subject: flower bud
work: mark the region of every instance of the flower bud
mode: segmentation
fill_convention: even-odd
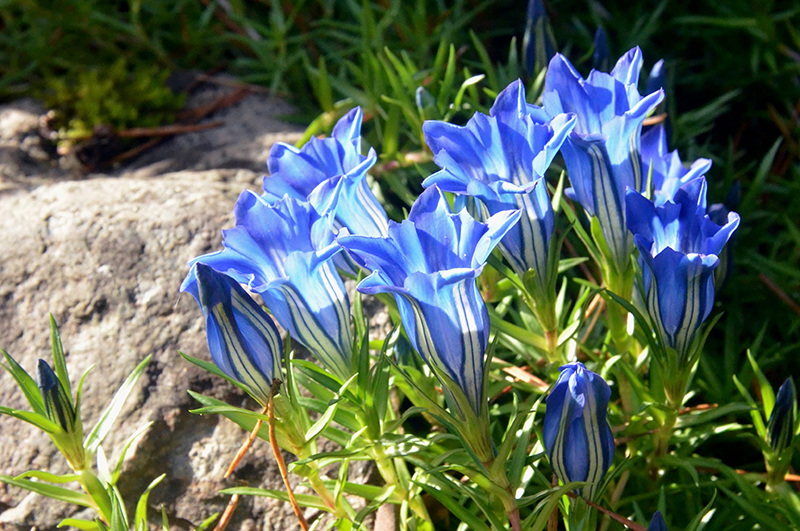
[[[653,516],[649,525],[646,531],[667,531],[666,525],[663,517],[660,511],[656,511]]]
[[[83,445],[83,429],[82,424],[73,404],[72,399],[48,363],[41,359],[37,363],[36,380],[44,402],[47,418],[62,429],[47,433],[68,461],[73,470],[78,471],[83,470],[86,465],[86,455]]]
[[[793,380],[790,376],[780,388],[776,397],[775,404],[769,418],[767,429],[767,439],[773,451],[778,454],[791,445],[795,431],[795,421],[794,416],[796,405],[796,395]]]
[[[195,298],[200,306],[205,318],[208,345],[213,361],[225,374],[246,386],[253,397],[263,405],[268,402],[273,380],[280,377],[280,362],[282,350],[280,335],[272,320],[244,289],[230,277],[202,263],[197,263],[194,267],[195,282],[185,287]]]
[[[37,366],[36,380],[44,402],[48,419],[60,426],[65,432],[70,433],[74,431],[76,415],[71,398],[67,394],[63,386],[48,363],[39,358]]]
[[[614,452],[614,441],[606,416],[610,394],[610,388],[600,375],[590,372],[580,361],[561,366],[561,374],[546,401],[547,405],[544,422],[544,443],[552,468],[562,482],[585,481],[590,484],[580,489],[580,495],[591,501],[600,482],[610,466]]]

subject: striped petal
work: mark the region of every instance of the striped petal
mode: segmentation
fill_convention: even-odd
[[[739,216],[731,212],[724,227],[713,223],[705,213],[705,178],[691,180],[679,189],[671,200],[658,205],[632,190],[626,194],[627,223],[640,254],[648,313],[664,345],[677,351],[679,362],[686,361],[697,330],[710,313],[714,302],[714,271],[719,263],[719,254],[738,226]]]
[[[544,442],[553,470],[562,482],[585,481],[591,483],[581,489],[581,495],[587,499],[592,499],[600,482],[610,466],[614,451],[613,437],[606,419],[610,388],[600,376],[588,370],[583,364],[576,362],[561,367],[561,374],[548,397],[544,423]]]
[[[188,291],[195,297],[205,317],[208,345],[214,363],[227,375],[245,385],[261,404],[267,404],[273,379],[280,378],[280,361],[282,353],[280,335],[272,320],[252,298],[239,285],[234,279],[199,262],[192,268],[196,282]]]
[[[460,392],[478,416],[483,408],[483,360],[488,343],[489,327],[488,314],[475,282],[488,255],[519,218],[519,211],[506,211],[489,218],[485,224],[477,221],[464,210],[456,214],[451,213],[446,199],[438,187],[432,186],[422,193],[410,211],[408,219],[399,224],[390,222],[388,238],[369,238],[361,236],[345,236],[338,239],[339,243],[351,253],[359,257],[373,273],[359,284],[358,290],[365,293],[390,293],[394,295],[411,344],[425,360],[447,376],[447,385],[453,385],[449,392]],[[461,400],[453,400],[457,408]]]
[[[223,232],[223,251],[195,258],[190,264],[202,263],[229,275],[238,282],[244,283],[260,295],[279,323],[296,340],[308,348],[331,372],[346,380],[351,375],[352,339],[349,317],[349,300],[342,281],[335,267],[341,248],[334,240],[331,215],[320,216],[311,204],[287,196],[271,205],[253,192],[245,191],[240,197],[235,210],[237,223],[234,228]],[[182,289],[191,292],[197,291],[197,278],[193,268],[183,282]]]
[[[423,125],[426,141],[434,153],[434,161],[443,169],[427,178],[422,184],[427,187],[435,185],[448,192],[471,195],[481,201],[485,218],[509,210],[523,209],[521,225],[507,233],[500,248],[519,275],[533,268],[543,281],[549,277],[547,253],[552,232],[553,214],[545,183],[542,177],[576,123],[575,116],[560,114],[549,120],[540,108],[527,104],[524,86],[518,79],[499,94],[488,116],[477,112],[464,127],[442,122],[428,121]]]
[[[796,409],[796,393],[794,383],[792,377],[788,377],[781,386],[776,396],[774,406],[769,418],[767,429],[767,439],[772,449],[776,454],[780,454],[785,448],[791,446],[795,431],[795,422],[794,413]]]
[[[284,143],[277,143],[273,146],[267,164],[271,175],[263,179],[264,200],[272,205],[286,196],[299,200],[308,200],[314,204],[327,203],[325,193],[336,193],[338,206],[335,212],[337,224],[348,229],[352,233],[373,236],[385,236],[388,219],[384,209],[371,190],[366,180],[367,171],[375,164],[377,158],[374,149],[365,156],[361,154],[361,126],[363,115],[360,107],[356,107],[339,120],[334,128],[332,136],[324,139],[313,138],[300,149]],[[330,181],[343,181],[340,195]]]

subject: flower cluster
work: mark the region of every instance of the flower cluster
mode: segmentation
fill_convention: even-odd
[[[643,56],[637,47],[623,56],[610,73],[592,71],[585,80],[562,54],[553,55],[547,71],[541,107],[529,104],[522,81],[514,81],[498,95],[488,114],[477,113],[463,126],[431,120],[423,124],[424,139],[440,169],[422,182],[425,188],[401,223],[390,221],[368,184],[367,173],[377,158],[374,150],[361,154],[361,109],[353,109],[337,123],[330,138],[313,139],[301,149],[281,143],[272,148],[262,194],[242,192],[235,206],[236,226],[223,232],[222,250],[193,259],[181,289],[192,294],[204,313],[211,357],[225,375],[241,383],[262,404],[269,400],[274,379],[281,379],[281,339],[272,318],[339,380],[364,385],[369,359],[361,359],[365,346],[355,349],[349,298],[339,270],[368,274],[356,287],[362,294],[391,294],[409,343],[439,380],[450,410],[447,414],[436,398],[426,397],[434,415],[454,429],[501,492],[511,492],[502,467],[494,465],[496,451],[488,421],[486,359],[491,318],[476,281],[496,246],[509,266],[500,267],[520,288],[546,336],[547,357],[559,347],[559,305],[555,291],[560,256],[555,213],[547,183],[547,170],[561,151],[572,183],[566,195],[581,204],[591,223],[593,246],[586,236],[584,242],[598,262],[607,286],[630,286],[619,293],[630,302],[636,249],[641,270],[640,287],[652,331],[660,348],[652,354],[665,370],[662,376],[671,407],[682,403],[682,388],[698,353],[698,330],[710,314],[714,299],[713,271],[740,218],[731,212],[720,226],[707,215],[705,175],[711,162],[701,159],[686,167],[676,152],[668,152],[666,126],[660,123],[642,135],[643,120],[663,101],[663,62],[655,66],[648,84],[658,88],[643,97],[637,89]],[[606,415],[612,390],[602,377],[575,361],[565,364],[548,397],[542,437],[553,471],[562,482],[584,482],[577,492],[589,501],[596,496],[614,458],[614,442]],[[777,446],[785,445],[787,431],[777,409],[769,431]],[[607,41],[599,31],[596,63],[608,62]],[[650,528],[665,529],[663,518],[656,512]],[[262,298],[271,318],[241,285]],[[516,510],[513,499],[500,496],[511,515]],[[453,213],[446,192],[457,196]],[[531,12],[543,23],[535,1]],[[548,55],[540,42],[538,55]]]

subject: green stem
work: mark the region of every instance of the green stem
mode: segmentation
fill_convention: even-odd
[[[630,352],[631,348],[631,338],[628,332],[628,312],[619,304],[610,300],[607,304],[607,313],[609,330],[616,347],[620,354]],[[627,301],[631,301],[632,297],[633,289],[634,272],[632,266],[622,273],[618,272],[609,267],[603,270],[604,280],[608,290],[614,293]]]
[[[656,455],[660,457],[666,455],[669,447],[669,441],[676,425],[680,408],[683,401],[683,396],[677,397],[672,397],[668,396],[667,401],[667,411],[663,422],[656,435]]]
[[[92,498],[96,505],[96,509],[103,521],[107,524],[111,522],[112,508],[111,500],[105,487],[96,475],[90,469],[85,469],[79,472],[79,483],[86,493]]]
[[[375,461],[378,471],[388,486],[395,486],[395,494],[402,499],[407,499],[409,508],[419,517],[427,522],[432,522],[426,509],[419,496],[409,496],[409,492],[407,488],[399,483],[395,470],[390,458],[386,454],[383,444],[374,440],[370,452]]]
[[[311,472],[307,477],[313,489],[320,497],[329,509],[331,509],[333,515],[338,519],[342,519],[351,520],[351,519],[346,510],[342,507],[337,506],[336,502],[333,496],[324,484],[319,474],[319,470],[315,467],[311,467]]]

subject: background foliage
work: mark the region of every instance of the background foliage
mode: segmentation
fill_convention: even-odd
[[[399,217],[420,189],[421,177],[433,169],[422,142],[421,123],[426,119],[448,119],[462,124],[476,109],[485,110],[499,90],[516,77],[524,78],[534,100],[541,80],[524,67],[525,2],[505,0],[463,1],[253,0],[0,0],[0,98],[7,100],[32,94],[57,111],[65,134],[86,134],[102,123],[118,129],[169,122],[182,103],[182,95],[168,92],[168,73],[181,70],[225,71],[292,99],[299,113],[288,118],[311,124],[308,135],[325,133],[345,110],[358,103],[366,110],[365,137],[382,155],[377,177],[391,216]],[[642,48],[647,68],[663,57],[668,71],[667,106],[672,128],[671,148],[678,148],[684,161],[708,156],[715,164],[708,176],[710,203],[724,201],[741,214],[743,222],[735,241],[735,271],[717,299],[726,311],[709,340],[696,381],[703,392],[696,402],[725,403],[737,392],[732,375],[746,384],[756,378],[744,352],[749,347],[775,388],[790,374],[800,374],[800,89],[800,7],[792,1],[705,0],[648,2],[565,0],[545,3],[558,47],[585,75],[591,67],[595,29],[602,25],[609,37],[612,59],[636,44]],[[757,450],[734,436],[718,436],[705,443],[733,466],[745,468],[761,459]]]

